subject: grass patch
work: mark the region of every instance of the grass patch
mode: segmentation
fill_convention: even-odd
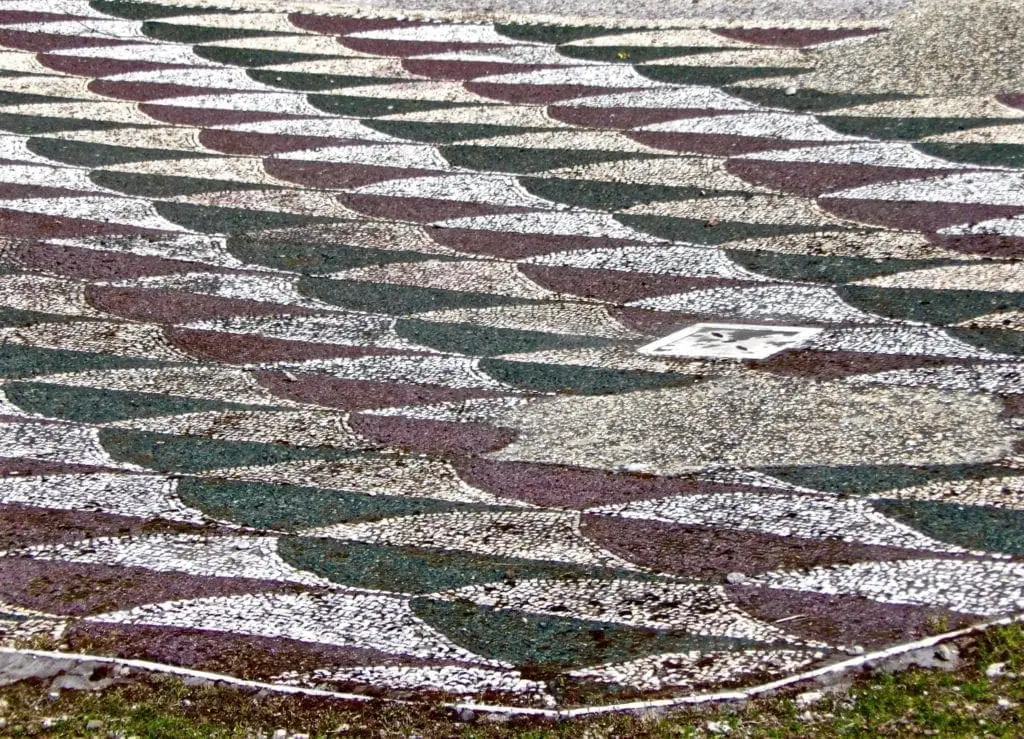
[[[619,714],[559,722],[531,719],[496,720],[480,715],[473,722],[459,721],[451,710],[431,705],[358,704],[307,697],[269,695],[228,688],[189,685],[173,678],[148,676],[95,693],[64,692],[56,695],[41,681],[27,681],[0,689],[0,736],[244,737],[269,736],[284,728],[289,735],[391,737],[480,737],[565,738],[731,736],[756,737],[1020,737],[1024,730],[1024,631],[1019,625],[992,630],[959,643],[962,659],[956,671],[915,668],[892,674],[881,672],[854,676],[847,690],[830,693],[813,705],[801,707],[788,696],[756,700],[744,704],[647,715]],[[1001,675],[987,674],[994,663],[1004,663]]]

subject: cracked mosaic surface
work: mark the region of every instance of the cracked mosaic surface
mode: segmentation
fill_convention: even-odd
[[[0,646],[49,643],[295,685],[547,707],[679,696],[764,682],[842,659],[852,646],[875,649],[1024,609],[1024,269],[1024,90],[982,93],[837,84],[835,58],[885,50],[908,31],[848,20],[720,25],[707,21],[652,27],[494,23],[246,9],[232,1],[98,0],[0,0]],[[639,351],[660,338],[700,325],[741,325],[771,350],[652,356]]]

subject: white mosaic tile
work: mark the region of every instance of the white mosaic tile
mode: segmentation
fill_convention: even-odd
[[[236,316],[192,322],[184,325],[190,329],[237,334],[254,335],[268,338],[330,345],[374,347],[434,352],[435,350],[413,343],[399,336],[394,329],[396,321],[394,317],[377,314],[351,312],[338,309],[330,315],[318,316]]]
[[[498,398],[476,398],[430,405],[404,406],[363,411],[364,415],[395,417],[442,422],[497,424],[504,416],[504,411],[529,403],[528,399],[521,397],[500,397]]]
[[[193,360],[190,355],[172,346],[167,340],[161,327],[150,324],[136,324],[101,321],[77,321],[57,323],[43,323],[22,327],[0,327],[0,343],[70,351],[99,353],[116,356],[136,357],[179,362]]]
[[[401,142],[398,138],[379,132],[353,119],[337,118],[301,118],[258,121],[220,125],[212,127],[221,130],[291,136],[336,138],[356,141],[377,142]]]
[[[141,21],[118,20],[107,18],[88,18],[80,20],[54,20],[5,25],[6,29],[17,32],[61,35],[82,38],[92,38],[118,40],[134,40],[145,41],[149,39],[143,34]]]
[[[1012,206],[1024,206],[1024,173],[1014,172],[970,172],[915,180],[881,183],[843,190],[829,195],[835,198],[872,200],[965,203]]]
[[[858,327],[838,329],[828,329],[808,342],[808,348],[820,351],[834,351],[899,355],[917,355],[965,358],[992,358],[1001,356],[954,338],[940,328],[929,326],[908,326],[904,327]]]
[[[581,212],[533,212],[529,213],[492,215],[460,218],[438,221],[435,225],[445,228],[460,228],[514,233],[615,238],[655,243],[664,241],[621,224],[609,214]]]
[[[656,655],[627,662],[602,665],[569,672],[571,676],[600,682],[626,685],[641,690],[660,690],[666,688],[689,688],[701,686],[712,686],[744,678],[761,680],[794,671],[825,656],[822,652],[787,650],[747,650],[702,652],[694,650],[682,653]]]
[[[0,165],[0,182],[30,186],[63,188],[90,193],[111,192],[96,184],[90,179],[88,170],[54,165],[49,161],[47,165],[25,164],[12,164],[8,163]],[[52,202],[56,200],[69,203],[77,198],[38,198],[45,202]],[[10,200],[5,198],[2,204],[6,209]]]
[[[249,269],[266,269],[256,265],[247,265],[228,252],[225,238],[196,234],[179,234],[159,238],[151,237],[126,237],[110,236],[49,239],[47,243],[62,246],[91,250],[131,254],[180,261],[194,262],[232,269],[245,267]]]
[[[975,223],[968,223],[951,226],[937,231],[943,235],[1001,235],[1011,237],[1024,237],[1024,217],[1018,216],[1011,218],[988,219]]]
[[[516,85],[571,85],[630,88],[663,88],[668,86],[644,76],[627,65],[584,65],[502,74],[478,78],[476,82]]]
[[[179,108],[206,109],[260,112],[282,115],[316,117],[325,114],[309,102],[305,95],[281,92],[236,92],[204,95],[169,97],[154,101],[148,104],[155,106],[171,106]]]
[[[584,269],[600,269],[649,274],[663,274],[687,277],[728,279],[754,281],[766,281],[770,279],[741,267],[734,262],[721,250],[695,246],[646,246],[627,246],[610,249],[586,249],[558,252],[522,259],[521,263],[548,266],[563,266]]]
[[[935,540],[874,510],[869,502],[858,498],[839,498],[833,496],[735,492],[728,493],[696,494],[596,508],[587,512],[633,519],[653,520],[676,524],[754,531],[777,536],[816,539],[836,539],[864,544],[943,552],[963,552],[962,548]]]
[[[380,594],[335,592],[331,593],[268,593],[213,597],[187,601],[174,601],[142,606],[129,610],[92,616],[87,620],[99,623],[163,626],[225,632],[275,638],[287,638],[309,643],[372,649],[386,653],[421,658],[447,659],[503,666],[500,662],[484,659],[460,647],[416,617],[404,599]]]
[[[221,65],[204,58],[193,52],[190,46],[161,43],[145,39],[138,43],[106,46],[81,46],[64,49],[56,49],[51,52],[57,55],[126,61],[136,61],[175,65],[184,65],[197,68],[221,67]]]
[[[321,460],[295,461],[249,467],[213,470],[208,473],[211,477],[308,486],[331,490],[348,491],[368,496],[385,495],[430,498],[453,502],[522,505],[516,501],[501,500],[464,482],[449,463],[424,457],[393,454],[327,461]]]
[[[757,106],[710,86],[689,85],[685,86],[674,86],[583,97],[561,102],[561,105],[580,107],[609,108],[611,107],[669,109],[673,108],[686,109],[754,110]]]
[[[853,322],[858,323],[881,323],[889,320],[866,313],[846,303],[829,287],[805,285],[772,285],[761,287],[728,287],[707,289],[637,300],[626,304],[632,307],[734,318],[795,320],[831,323]]]
[[[17,199],[3,200],[0,205],[5,210],[124,225],[138,228],[151,229],[172,232],[178,232],[186,230],[158,214],[152,202],[146,200],[118,197],[88,195],[83,197]],[[62,186],[57,182],[50,182],[50,186]],[[90,190],[98,190],[97,186],[90,186]]]
[[[410,317],[419,320],[441,323],[465,323],[477,326],[581,336],[589,336],[621,340],[630,340],[642,337],[639,333],[628,328],[610,316],[605,306],[583,303],[560,302],[443,310],[414,314]]]
[[[491,377],[479,368],[479,359],[459,356],[436,356],[371,355],[359,357],[275,364],[268,367],[298,372],[326,374],[339,379],[354,380],[369,382],[441,386],[456,389],[471,389],[505,391],[516,390]]]
[[[88,302],[85,295],[86,283],[75,280],[24,274],[0,275],[0,306],[22,310],[62,315],[86,317],[100,317],[106,315],[93,308]]]
[[[301,447],[322,447],[359,450],[373,448],[377,445],[353,432],[348,426],[345,415],[328,411],[304,410],[300,411],[216,411],[133,419],[109,423],[104,426],[231,441],[276,444]]]
[[[237,67],[219,67],[197,68],[167,68],[155,70],[138,71],[108,76],[108,80],[118,82],[170,84],[190,87],[211,88],[220,88],[226,90],[249,90],[253,91],[274,90],[270,86],[256,81],[246,73],[245,69]]]
[[[723,588],[701,584],[632,580],[531,580],[508,583],[491,583],[470,586],[437,594],[431,597],[459,602],[466,601],[492,608],[656,629],[683,630],[696,635],[725,637],[770,642],[799,642],[778,627],[754,619],[733,604],[727,597]]]
[[[515,265],[507,262],[476,260],[459,262],[430,260],[408,263],[400,263],[352,269],[332,274],[335,279],[354,280],[472,292],[488,293],[524,299],[542,299],[552,297],[554,293],[529,279],[519,271]],[[456,221],[447,221],[448,227],[460,227]]]
[[[226,274],[201,272],[182,274],[154,275],[102,283],[113,287],[177,291],[230,299],[272,303],[324,310],[334,310],[335,306],[301,294],[298,277],[278,275]]]
[[[310,573],[299,570],[282,560],[276,549],[277,539],[273,537],[235,536],[209,536],[174,534],[156,534],[136,537],[103,537],[65,544],[42,545],[7,551],[5,556],[28,557],[33,559],[124,567],[138,567],[158,572],[178,572],[204,577],[243,578],[285,582],[318,587],[330,586],[330,582]]]
[[[74,373],[39,376],[32,381],[67,386],[180,396],[234,403],[291,407],[303,407],[299,403],[275,396],[259,384],[253,375],[243,370],[210,365],[105,370],[92,370]]]
[[[959,612],[984,616],[999,616],[1024,609],[1024,564],[1016,562],[973,560],[904,560],[885,562],[864,562],[815,568],[802,572],[777,571],[750,579],[754,582],[771,588],[837,594],[860,595],[880,602],[942,607]]]
[[[823,211],[814,199],[793,196],[749,195],[741,196],[707,197],[688,200],[658,201],[636,205],[623,212],[633,215],[653,215],[705,221],[710,224],[722,221],[779,225],[801,225],[825,227],[840,224],[842,220]]]
[[[566,129],[548,131],[528,132],[463,141],[467,145],[505,147],[521,149],[613,151],[639,153],[663,153],[659,149],[639,142],[624,133],[613,131]]]
[[[612,370],[684,374],[705,374],[711,369],[706,362],[684,362],[677,359],[664,359],[638,354],[632,346],[612,346],[511,353],[500,355],[499,359],[510,361],[571,366],[594,367]],[[721,367],[714,370],[721,371]]]
[[[492,25],[488,24],[458,23],[460,24],[438,23],[395,28],[388,28],[348,33],[344,37],[402,41],[435,42],[468,44],[531,45],[536,42],[515,41],[498,33]]]
[[[1024,477],[1013,476],[974,479],[942,481],[870,494],[869,499],[892,500],[930,501],[959,506],[979,506],[1010,510],[1024,510]]]
[[[523,188],[516,177],[509,175],[471,174],[454,174],[441,176],[395,179],[354,188],[353,192],[360,194],[394,197],[424,198],[505,206],[551,209],[558,206],[550,201],[532,195]]]
[[[100,440],[100,431],[96,428],[60,423],[40,423],[0,422],[0,457],[33,459],[42,461],[133,470],[142,469],[136,465],[114,459],[103,446]]]
[[[357,164],[397,168],[449,171],[453,169],[435,147],[419,144],[376,144],[374,145],[351,145],[282,153],[275,156],[279,159],[349,164]]]
[[[136,103],[120,101],[89,101],[73,102],[49,102],[12,106],[8,106],[8,111],[19,115],[77,119],[89,121],[97,121],[135,125],[150,125],[155,121],[141,111]]]
[[[302,532],[307,535],[396,546],[412,546],[445,550],[454,550],[503,557],[560,562],[585,566],[601,566],[625,569],[638,569],[636,566],[602,549],[582,537],[579,532],[579,513],[564,511],[457,511],[446,513],[405,516],[372,523],[338,524]]]
[[[756,112],[695,118],[687,118],[649,125],[638,129],[645,131],[743,136],[780,139],[829,142],[858,140],[854,137],[841,134],[820,123],[813,115],[773,112]]]
[[[897,142],[873,142],[818,146],[756,152],[743,155],[738,158],[768,161],[814,163],[924,169],[964,169],[968,166],[925,154],[909,143]]]
[[[960,265],[949,265],[879,276],[861,280],[854,284],[910,289],[965,290],[1004,292],[1024,292],[1024,264],[1012,262],[1004,263],[984,262]]]
[[[846,381],[855,384],[876,384],[900,386],[919,386],[934,387],[946,390],[1008,394],[1024,394],[1024,365],[1017,363],[994,363],[968,366],[953,365],[889,371],[867,375],[850,376]]]
[[[98,474],[66,474],[26,477],[0,477],[0,502],[7,504],[14,503],[45,508],[64,510],[93,511],[110,514],[143,518],[156,518],[200,524],[207,520],[202,513],[186,506],[176,496],[177,481],[161,476],[96,473]]]

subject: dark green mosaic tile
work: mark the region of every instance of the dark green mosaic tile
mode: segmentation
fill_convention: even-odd
[[[281,34],[277,32],[240,28],[224,28],[196,26],[153,21],[145,21],[142,25],[142,33],[149,37],[159,41],[192,45],[213,43],[235,39],[280,36]],[[196,13],[193,8],[192,14]]]
[[[406,81],[395,78],[323,74],[300,72],[290,72],[275,70],[249,69],[246,74],[256,81],[270,86],[297,91],[318,92],[347,87],[359,87],[373,85],[385,85]]]
[[[798,88],[795,93],[788,93],[789,85],[780,83],[780,87],[756,87],[730,86],[723,88],[724,92],[765,107],[782,108],[800,112],[821,112],[893,100],[910,99],[914,96],[895,94],[865,94],[831,93],[818,90]]]
[[[689,55],[734,50],[729,47],[711,46],[598,46],[564,45],[557,48],[559,53],[570,58],[596,62],[638,64]]]
[[[233,14],[244,13],[244,10],[236,10],[212,7],[203,7],[200,12],[194,7],[183,4],[179,6],[145,2],[141,0],[90,0],[89,6],[103,14],[130,20],[146,20],[160,18],[195,14],[199,12],[206,14]]]
[[[965,506],[934,501],[900,500],[884,500],[871,503],[875,509],[935,539],[971,550],[1007,554],[1016,556],[1024,555],[1024,511],[976,506]]]
[[[48,349],[8,344],[0,344],[0,377],[7,378],[29,377],[35,375],[63,373],[99,369],[119,369],[136,367],[161,366],[159,362],[144,359],[57,349]]]
[[[663,186],[592,180],[530,177],[518,177],[521,186],[532,194],[551,201],[586,208],[602,210],[624,210],[638,204],[679,200],[689,200],[707,196],[727,194],[723,191],[710,191],[696,187]]]
[[[974,346],[996,353],[1005,354],[1024,354],[1024,332],[1007,329],[992,329],[988,328],[980,329],[950,327],[946,329],[947,333]]]
[[[204,478],[184,478],[180,482],[176,493],[186,505],[200,510],[215,518],[257,528],[292,531],[334,524],[376,520],[388,517],[440,512],[466,507],[461,505],[425,498],[378,495],[363,495],[353,492],[257,482]],[[326,540],[316,539],[289,540],[281,552],[291,554],[290,563],[308,570],[316,569],[316,556],[306,562],[303,555],[314,555]]]
[[[155,149],[119,146],[82,141],[75,141],[47,138],[31,138],[26,143],[27,148],[34,153],[60,163],[88,168],[103,167],[154,160],[210,158],[210,155],[199,152],[168,149]]]
[[[627,627],[598,622],[506,611],[464,603],[417,598],[410,602],[416,615],[460,645],[478,654],[509,662],[524,670],[524,674],[538,675],[546,670],[560,670],[604,663],[626,661],[651,654],[735,649],[754,645],[751,641]]]
[[[335,244],[300,242],[289,240],[281,240],[254,234],[243,234],[230,237],[227,241],[228,251],[243,262],[308,274],[326,274],[350,269],[394,263],[436,260],[436,256],[419,252],[376,249]]]
[[[695,380],[692,376],[674,373],[659,373],[638,371],[610,370],[592,367],[507,361],[499,359],[482,359],[478,367],[495,379],[523,390],[539,393],[594,394],[613,394],[640,390],[689,385]]]
[[[308,448],[253,442],[241,442],[218,440],[194,436],[181,436],[107,428],[100,431],[101,444],[114,459],[162,472],[194,473],[209,470],[273,464],[304,459],[336,459],[351,455],[344,452],[323,447]]]
[[[507,135],[511,135],[543,130],[539,128],[527,128],[512,126],[485,124],[465,124],[391,120],[365,120],[364,125],[385,134],[401,138],[428,143],[441,144]]]
[[[226,180],[205,179],[176,176],[98,170],[90,173],[88,178],[98,185],[127,195],[154,198],[168,198],[210,192],[219,192],[270,189],[267,185]]]
[[[0,106],[10,106],[63,103],[75,102],[75,98],[60,97],[41,94],[37,94],[0,90]]]
[[[345,308],[396,315],[402,315],[442,309],[484,307],[530,302],[500,295],[367,282],[305,278],[299,282],[299,292]]]
[[[154,202],[154,208],[163,217],[188,229],[205,233],[234,233],[266,229],[285,228],[331,222],[335,219],[298,215],[287,213],[207,206],[170,202]]]
[[[4,393],[9,400],[26,412],[86,423],[101,423],[126,419],[232,409],[248,409],[252,406],[153,393],[142,393],[38,383],[9,383],[4,385]]]
[[[787,280],[832,283],[845,283],[878,276],[956,263],[952,260],[905,260],[787,254],[761,250],[737,250],[726,251],[730,259],[739,265],[766,276]]]
[[[643,30],[643,26],[632,29],[624,28],[614,28],[603,26],[581,26],[513,23],[497,23],[494,27],[497,32],[513,40],[520,41],[559,45],[594,37]]]
[[[90,130],[112,130],[120,128],[143,128],[143,126],[126,124],[108,121],[92,120],[85,118],[65,118],[18,114],[6,113],[0,113],[0,130],[22,135],[42,135],[69,131]]]
[[[1024,307],[1024,293],[970,291],[966,290],[951,291],[920,289],[889,288],[855,285],[844,285],[836,288],[839,297],[849,304],[866,311],[888,317],[942,325],[955,323],[988,313]]]
[[[394,547],[325,538],[287,537],[280,541],[278,551],[283,559],[294,566],[346,586],[406,593],[429,593],[488,582],[512,581],[529,578],[571,579],[592,578],[609,578],[623,574],[634,579],[638,575],[594,567],[582,567],[452,551],[429,550],[410,547]]]
[[[526,148],[513,147],[456,145],[441,147],[440,152],[451,165],[481,171],[524,173],[538,172],[582,165],[631,159],[640,160],[659,158],[659,156],[616,151]]]
[[[788,225],[740,222],[736,221],[719,221],[712,226],[705,220],[680,218],[669,216],[616,214],[616,219],[624,225],[654,236],[668,240],[714,245],[728,242],[762,238],[792,234],[821,232],[827,230],[843,230],[839,228],[830,229],[817,225]]]
[[[426,100],[413,100],[337,95],[310,94],[307,99],[315,107],[329,114],[348,117],[365,118],[433,110],[439,110],[466,106],[466,103],[454,103]]]
[[[1024,144],[936,143],[923,142],[914,145],[923,152],[953,162],[980,165],[978,166],[1024,167]]]
[[[652,80],[672,84],[686,84],[720,86],[727,85],[744,80],[771,77],[788,77],[810,71],[810,68],[788,67],[688,66],[651,64],[634,66],[638,73]]]
[[[853,136],[887,140],[912,140],[985,126],[991,126],[1017,122],[1017,119],[973,118],[905,117],[830,116],[825,115],[817,117],[820,121],[837,132]]]
[[[236,48],[211,45],[198,45],[193,47],[193,51],[196,55],[219,64],[224,64],[248,68],[275,65],[282,65],[308,61],[315,61],[327,59],[341,58],[342,54],[335,56],[323,54],[313,54],[277,51],[278,50]]]
[[[865,495],[935,482],[977,479],[999,475],[1024,475],[1024,470],[1019,471],[993,464],[960,464],[954,465],[916,466],[902,465],[775,467],[763,468],[764,472],[789,483],[817,490],[849,494]]]
[[[528,331],[471,325],[467,323],[443,323],[415,320],[399,320],[395,328],[398,335],[420,345],[424,345],[441,351],[480,356],[494,356],[503,354],[584,347],[606,346],[615,342],[597,337],[577,336],[536,331]]]

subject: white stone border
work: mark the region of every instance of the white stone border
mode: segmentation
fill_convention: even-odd
[[[743,701],[770,694],[788,686],[841,673],[876,662],[882,662],[907,653],[936,646],[941,643],[1001,626],[1024,622],[1024,613],[988,621],[964,628],[883,649],[744,689],[706,693],[671,698],[564,709],[549,709],[481,704],[472,702],[442,703],[437,705],[456,710],[466,709],[477,712],[513,716],[529,716],[552,719],[566,719],[620,712],[634,712],[683,706]],[[286,695],[303,695],[364,703],[380,700],[399,705],[415,705],[419,702],[248,680],[227,675],[148,661],[52,651],[0,647],[0,654],[24,655],[49,660],[62,660],[82,664],[95,663],[110,664],[151,673],[166,674],[210,684],[223,684]]]

